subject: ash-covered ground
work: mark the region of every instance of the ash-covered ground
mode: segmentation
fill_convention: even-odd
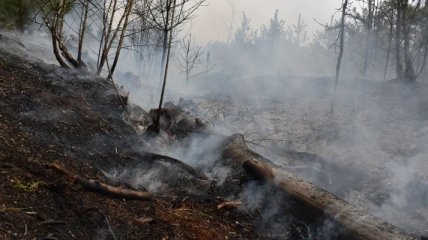
[[[315,229],[288,218],[277,205],[276,195],[268,188],[240,182],[229,168],[215,165],[216,154],[207,152],[220,143],[216,137],[202,137],[198,135],[183,142],[173,143],[168,135],[152,140],[142,139],[138,136],[147,126],[143,122],[127,125],[123,120],[123,112],[110,83],[91,81],[75,73],[59,79],[64,72],[53,66],[40,66],[3,53],[4,59],[1,92],[5,99],[1,120],[5,136],[19,136],[4,140],[3,168],[4,192],[0,214],[7,223],[0,226],[7,236],[49,236],[53,234],[71,240],[76,233],[112,238],[108,228],[126,239],[135,239],[139,236],[161,238],[165,236],[203,239],[207,237],[268,238],[283,238],[289,235],[289,229],[300,230],[292,236],[317,239]],[[230,83],[220,77],[208,81],[219,81],[211,85],[206,82],[198,82],[190,94],[168,92],[166,97],[190,115],[208,123],[213,132],[224,135],[242,132],[249,146],[262,155],[288,170],[387,221],[417,235],[427,235],[428,223],[428,176],[425,162],[427,138],[428,108],[428,87],[423,81],[411,84],[394,81],[345,80],[339,85],[335,113],[330,113],[331,92],[333,79],[326,77],[290,77],[266,75]],[[142,188],[160,194],[159,200],[153,205],[106,200],[95,194],[86,195],[69,187],[66,181],[50,182],[55,176],[45,168],[47,163],[59,159],[66,162],[73,172],[115,183]],[[190,183],[173,196],[164,197],[163,193],[176,189],[177,185],[164,184],[176,178],[158,180],[162,176],[174,176],[174,172],[164,172],[171,166],[163,162],[148,171],[140,171],[134,164],[139,158],[138,154],[147,150],[171,156],[205,172],[211,181],[211,185]],[[146,86],[143,79],[140,88],[129,88],[131,101],[147,110],[156,104],[155,87]],[[215,207],[224,200],[240,200],[245,204],[240,211],[218,212]],[[2,41],[3,46],[19,54],[30,54],[28,44],[16,45],[16,41],[8,38]],[[67,232],[46,226],[32,229],[24,223],[38,224],[60,219]],[[30,192],[19,190],[17,182],[42,183],[47,186]],[[14,192],[19,192],[19,198],[28,200],[21,202],[15,201]],[[45,207],[33,208],[42,197]],[[118,84],[129,85],[125,79],[117,78]],[[28,212],[40,213],[36,218],[28,217]],[[253,222],[255,216],[263,222]],[[107,94],[108,101],[100,104]],[[34,148],[17,147],[34,145]],[[203,191],[203,195],[191,195]]]
[[[284,168],[318,185],[357,206],[396,225],[419,235],[428,235],[428,179],[427,168],[428,85],[423,82],[409,84],[397,81],[378,82],[374,81],[346,82],[339,85],[335,114],[330,113],[332,79],[320,78],[284,78],[280,86],[283,90],[281,95],[262,96],[263,90],[255,96],[230,95],[207,98],[193,98],[181,101],[189,110],[210,120],[217,128],[234,132],[239,132],[245,135],[247,142],[255,150]]]
[[[209,79],[220,83],[199,82],[190,95],[171,92],[167,95],[169,100],[179,105],[186,111],[211,123],[217,131],[225,134],[242,133],[248,144],[257,152],[288,170],[314,183],[376,216],[417,235],[428,235],[428,176],[427,172],[428,116],[428,85],[422,80],[415,83],[407,83],[395,80],[386,81],[345,79],[339,84],[335,107],[335,112],[331,115],[332,84],[334,78],[324,77],[260,76],[232,83],[219,79]],[[141,94],[142,90],[135,96],[130,97],[143,106],[150,106],[149,94]],[[175,151],[167,148],[164,153]]]

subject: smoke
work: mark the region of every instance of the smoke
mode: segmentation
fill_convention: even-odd
[[[213,70],[194,78],[186,86],[184,74],[177,68],[178,45],[174,46],[171,67],[167,84],[166,101],[178,102],[180,98],[192,99],[193,103],[183,105],[192,113],[211,123],[216,134],[207,136],[196,134],[189,138],[171,143],[161,136],[151,141],[140,151],[152,151],[179,159],[193,167],[202,171],[213,181],[222,184],[234,173],[230,168],[216,164],[219,157],[218,147],[223,136],[238,132],[245,135],[250,147],[290,171],[326,189],[357,206],[391,223],[417,234],[427,234],[428,220],[427,152],[428,136],[428,85],[422,81],[411,85],[393,81],[383,81],[385,50],[374,45],[367,79],[361,80],[364,53],[363,34],[356,28],[347,42],[334,116],[329,114],[336,54],[333,43],[338,33],[334,31],[321,31],[314,37],[314,41],[304,44],[293,42],[286,30],[296,22],[286,17],[281,38],[274,39],[268,23],[265,27],[252,22],[245,42],[209,42],[202,50],[211,57],[202,59],[203,63],[195,73],[202,71],[209,61],[216,66]],[[124,49],[115,77],[116,82],[130,92],[130,101],[147,110],[157,106],[160,93],[156,92],[160,80],[158,63],[150,72],[143,71],[145,63],[132,52]],[[273,235],[285,233],[281,229],[285,223],[291,223],[280,205],[279,197],[271,187],[254,184],[249,184],[240,195],[230,197],[244,202],[243,210],[263,209],[261,218],[266,227],[272,226]],[[168,170],[183,171],[165,162],[160,162],[152,166],[138,166],[132,169],[115,169],[105,174],[111,179],[157,193],[168,191],[174,179],[164,177],[172,174]],[[41,31],[19,37],[24,46],[0,42],[5,47],[12,48],[23,54],[31,54],[49,63],[54,63],[48,42],[49,36]],[[326,221],[319,231],[325,233],[326,238],[333,237],[332,222]],[[393,76],[393,61],[389,65],[388,77]],[[88,44],[88,49],[96,48],[94,41]],[[192,179],[184,171],[181,179]],[[275,16],[266,16],[266,23]],[[251,38],[257,31],[257,38]]]
[[[286,199],[273,185],[256,183],[253,182],[246,185],[238,197],[242,202],[241,210],[252,213],[259,213],[259,227],[258,231],[267,236],[273,239],[287,239],[291,236],[288,228],[292,219],[286,214],[287,208],[282,200]]]

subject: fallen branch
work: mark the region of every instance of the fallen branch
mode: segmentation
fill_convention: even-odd
[[[168,163],[172,165],[176,166],[186,171],[193,176],[198,179],[203,180],[208,180],[208,178],[203,172],[196,169],[188,164],[185,163],[177,159],[167,156],[159,154],[153,153],[148,153],[148,152],[143,154],[137,153],[133,153],[139,158],[148,160],[152,162],[156,161]]]
[[[242,202],[240,201],[227,201],[229,202],[224,202],[218,205],[217,208],[218,209],[233,209],[237,208],[242,205]]]
[[[300,213],[309,209],[309,215],[314,216],[327,217],[334,220],[341,228],[341,234],[352,239],[378,240],[391,239],[402,240],[419,239],[414,236],[406,233],[400,229],[377,218],[363,211],[357,209],[349,203],[337,197],[331,193],[309,182],[299,178],[284,170],[272,167],[273,163],[247,148],[243,135],[237,134],[227,139],[224,144],[223,154],[224,158],[229,160],[229,164],[243,167],[250,176],[260,181],[271,183],[284,192],[293,200],[297,203],[295,207],[300,209]]]
[[[65,175],[72,179],[76,183],[80,185],[85,189],[89,191],[98,192],[104,194],[122,198],[140,200],[146,201],[152,199],[152,194],[147,192],[138,191],[112,186],[107,184],[101,183],[95,180],[86,179],[80,176],[72,174],[65,169],[61,164],[57,162],[52,162],[49,166],[56,171]]]

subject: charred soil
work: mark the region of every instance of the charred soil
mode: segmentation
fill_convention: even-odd
[[[66,177],[49,168],[50,163],[57,160],[72,174],[77,174],[83,177],[122,187],[130,187],[111,182],[103,171],[115,168],[132,166],[152,159],[136,153],[135,147],[144,143],[132,127],[123,120],[124,111],[114,91],[113,85],[105,80],[64,70],[57,67],[28,61],[0,50],[0,225],[0,239],[196,239],[259,238],[254,228],[255,223],[249,215],[235,209],[216,209],[233,187],[239,188],[242,182],[226,184],[222,186],[199,183],[204,189],[203,193],[194,195],[173,187],[168,193],[156,195],[152,201],[126,200],[86,191]]]

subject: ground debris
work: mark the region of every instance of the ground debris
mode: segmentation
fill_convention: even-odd
[[[136,121],[140,126],[140,134],[144,132],[147,124],[146,112],[129,109],[132,116],[127,116],[123,108],[118,102],[112,84],[103,80],[62,69],[55,66],[32,62],[0,50],[0,57],[3,63],[0,67],[0,233],[0,239],[87,239],[104,236],[110,239],[114,236],[118,239],[225,239],[232,230],[237,238],[258,238],[256,233],[242,230],[230,224],[239,219],[244,219],[250,227],[253,223],[251,218],[241,213],[236,213],[225,216],[215,210],[218,203],[207,188],[200,195],[194,196],[178,188],[166,196],[156,197],[154,202],[138,201],[120,198],[110,198],[96,193],[81,191],[70,186],[70,181],[59,176],[47,166],[55,161],[59,161],[71,173],[77,173],[86,179],[99,179],[104,182],[110,180],[101,172],[148,162],[151,158],[141,158],[128,153],[136,151],[134,146],[144,146],[144,141],[136,130]],[[184,165],[178,163],[180,169],[187,169]],[[186,208],[192,211],[176,210],[179,208]],[[198,172],[192,172],[198,176],[204,178]],[[223,193],[219,188],[215,193]]]

